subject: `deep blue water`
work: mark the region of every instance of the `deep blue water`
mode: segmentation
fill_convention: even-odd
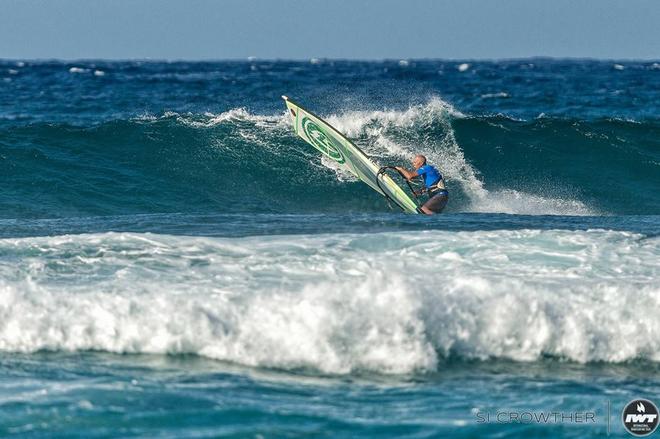
[[[0,61],[0,435],[42,436],[287,437],[594,437],[606,434],[624,436],[619,413],[633,397],[660,398],[660,63],[528,59],[494,62],[454,61],[268,61],[214,62]],[[451,196],[445,213],[437,217],[409,216],[390,210],[384,198],[335,168],[293,133],[280,96],[284,93],[324,117],[381,164],[403,164],[420,151],[445,174]],[[594,412],[597,423],[479,424],[477,415],[501,411]]]

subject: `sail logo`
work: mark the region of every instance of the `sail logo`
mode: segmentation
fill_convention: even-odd
[[[306,136],[313,145],[320,151],[327,156],[339,163],[344,163],[345,159],[339,148],[336,145],[337,141],[333,136],[326,133],[314,122],[305,116],[302,120],[302,127]]]
[[[625,407],[622,414],[622,422],[627,431],[633,435],[639,437],[649,435],[655,431],[658,425],[658,408],[651,401],[644,399],[638,399],[629,402]]]

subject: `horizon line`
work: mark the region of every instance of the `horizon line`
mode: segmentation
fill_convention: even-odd
[[[152,58],[148,57],[122,58],[89,58],[85,57],[77,58],[0,58],[0,62],[122,62],[182,63],[229,62],[253,62],[257,61],[276,62],[303,62],[307,63],[314,62],[367,62],[372,63],[395,62],[431,62],[435,61],[458,62],[500,62],[536,60],[559,61],[587,61],[610,62],[659,62],[660,58],[610,58],[533,55],[535,56],[490,58],[434,58],[430,57],[416,58],[404,58],[400,57],[388,58],[346,58],[320,57],[298,58],[273,58],[252,56],[237,58]]]

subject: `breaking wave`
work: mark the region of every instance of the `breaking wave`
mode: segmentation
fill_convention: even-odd
[[[464,232],[392,232],[362,235],[350,234],[252,237],[230,239],[127,233],[114,233],[0,240],[0,351],[16,352],[93,350],[124,353],[193,354],[249,366],[310,370],[337,375],[365,371],[396,374],[435,371],[442,367],[443,358],[535,360],[548,356],[578,362],[660,361],[660,291],[657,284],[660,241],[634,233],[597,230],[589,231],[520,230]]]
[[[1,127],[0,164],[4,170],[0,178],[4,190],[0,195],[0,215],[5,218],[78,216],[82,215],[169,212],[312,212],[385,211],[387,203],[349,175],[343,175],[293,134],[285,114],[257,115],[239,107],[220,114],[165,113],[86,126],[41,123]],[[660,197],[655,189],[660,165],[656,135],[660,127],[656,121],[632,122],[617,120],[586,121],[543,118],[523,122],[502,116],[466,116],[437,97],[406,110],[354,111],[325,115],[332,124],[352,138],[380,164],[402,164],[421,151],[446,175],[451,196],[447,212],[489,212],[565,215],[659,213]]]

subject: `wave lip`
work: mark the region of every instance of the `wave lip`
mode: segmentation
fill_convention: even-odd
[[[438,370],[443,358],[537,360],[548,356],[579,362],[660,361],[660,292],[658,288],[660,240],[633,233],[598,230],[587,231],[519,230],[479,232],[391,232],[368,235],[314,235],[237,238],[202,238],[147,234],[119,233],[0,240],[0,350],[15,352],[96,350],[123,353],[195,354],[248,366],[301,369],[340,375],[364,371],[399,374]]]

